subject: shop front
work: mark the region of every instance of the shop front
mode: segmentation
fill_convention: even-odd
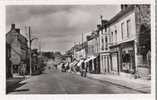
[[[128,43],[121,44],[121,69],[120,67],[122,73],[123,72],[131,74],[134,74],[136,72],[135,63],[135,57],[134,46],[134,42],[132,41],[130,42],[126,42]]]
[[[92,73],[97,73],[95,72],[99,70],[95,70],[97,69],[97,57],[93,56],[90,57],[88,57],[85,61],[85,65],[87,68],[87,72]]]
[[[108,52],[104,52],[100,54],[100,72],[104,74],[110,72],[111,70],[110,61],[110,57]]]
[[[95,68],[94,72],[95,74],[99,74],[100,72],[100,55],[98,55],[94,60],[94,70]]]
[[[111,68],[109,69],[111,69],[111,73],[116,74],[120,75],[119,74],[120,70],[120,45],[118,45],[110,47],[111,52],[110,55],[110,64]]]

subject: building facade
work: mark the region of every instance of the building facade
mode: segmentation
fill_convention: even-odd
[[[99,36],[98,31],[95,31],[93,32],[85,38],[87,38],[87,45],[88,43],[87,49],[87,53],[86,51],[87,55],[87,59],[86,62],[88,62],[87,65],[89,69],[88,68],[89,72],[94,73],[98,73],[96,74],[100,73],[100,59],[99,50],[100,52],[99,47],[100,43],[99,40]]]
[[[103,20],[101,16],[101,25],[100,23],[97,27],[98,32],[99,46],[98,44],[99,48],[100,63],[100,72],[104,74],[110,72],[111,68],[110,70],[111,67],[110,62],[111,64],[110,60],[111,62],[110,57],[110,51],[108,46],[108,42],[109,38],[108,40],[109,36],[108,31],[108,21],[107,20]]]
[[[24,36],[20,34],[20,29],[15,28],[15,24],[12,24],[11,27],[10,31],[6,34],[6,40],[7,48],[6,46],[7,56],[7,60],[8,58],[7,62],[8,61],[6,65],[7,65],[7,69],[10,71],[11,71],[12,74],[17,73],[15,74],[19,74],[21,66],[20,64],[23,63],[23,64],[27,64],[27,62],[28,56],[27,58],[28,51],[27,40]],[[8,62],[10,62],[9,66],[8,63]]]
[[[150,9],[148,5],[121,5],[121,11],[109,21],[108,31],[109,35],[109,46],[111,53],[110,52],[111,58],[111,70],[116,73],[119,74],[125,73],[137,75],[142,77],[143,76],[150,74],[150,66],[148,66],[146,57],[148,52],[149,50],[150,52],[150,26],[149,21],[150,13]],[[142,23],[142,19],[143,21],[144,19],[148,21],[145,21],[145,28],[146,26],[148,27],[144,29],[144,27],[142,30],[145,32],[141,32],[141,29],[143,27],[144,23]],[[145,9],[144,13],[141,12]],[[144,17],[148,17],[148,19],[146,18]],[[140,12],[139,10],[140,8]]]
[[[142,77],[149,76],[151,72],[151,38],[150,10],[150,5],[121,5],[121,9],[114,17],[109,20],[108,21],[101,18],[101,22],[97,25],[97,29],[95,31],[91,32],[91,34],[86,36],[87,45],[87,49],[83,50],[82,48],[81,50],[79,45],[76,45],[72,48],[73,52],[73,58],[76,59],[80,59],[80,55],[82,55],[81,51],[85,52],[86,56],[83,58],[86,58],[85,62],[88,69],[88,72],[93,73],[110,73],[120,75],[125,75],[133,77]]]

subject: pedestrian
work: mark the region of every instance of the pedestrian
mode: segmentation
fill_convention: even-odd
[[[23,60],[21,63],[20,74],[25,78],[26,65],[27,64],[24,64]]]
[[[69,66],[69,62],[67,62],[66,70],[69,71],[70,67]]]
[[[83,60],[81,67],[82,67],[81,70],[81,75],[82,77],[86,77],[86,73],[85,62]]]
[[[55,68],[57,71],[57,64],[55,64]]]
[[[147,53],[147,62],[149,69],[149,73],[151,73],[151,52],[150,49]]]
[[[65,70],[65,66],[63,62],[62,67],[62,72],[63,72],[67,71]]]

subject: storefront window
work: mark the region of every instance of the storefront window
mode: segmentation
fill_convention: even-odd
[[[135,72],[134,61],[135,57],[134,59],[134,54],[133,50],[129,49],[131,50],[123,51],[122,52],[122,62],[121,71],[123,72],[130,73],[134,73]]]
[[[122,57],[122,61],[126,63],[130,62],[130,54],[123,54]]]

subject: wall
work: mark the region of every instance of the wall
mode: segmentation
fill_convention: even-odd
[[[94,55],[94,39],[90,40],[88,42],[88,51],[87,49],[88,53],[87,51],[87,57],[90,57]]]
[[[136,25],[136,31],[137,35],[135,44],[135,48],[136,60],[137,71],[140,77],[141,76],[147,76],[149,73],[150,75],[149,71],[151,67],[148,68],[144,63],[145,63],[143,57],[144,59],[144,55],[142,55],[142,52],[147,49],[142,49],[143,46],[139,45],[143,43],[144,42],[139,40],[143,40],[139,38],[140,34],[142,34],[141,30],[141,25],[143,25],[147,28],[144,29],[149,30],[151,30],[151,16],[150,5],[143,5],[141,6],[137,5],[135,9],[136,17],[135,15]],[[149,33],[151,38],[151,32],[148,32],[148,35]],[[142,31],[146,31],[144,30],[142,30]],[[147,40],[149,38],[148,36]],[[151,39],[150,40],[151,42]]]
[[[21,60],[26,60],[27,56],[26,58],[27,54],[28,47],[27,46],[27,42],[26,38],[21,35],[21,34],[17,32],[15,31],[17,30],[13,29],[9,31],[6,36],[7,41],[8,45],[9,43],[11,47],[11,58],[12,64],[20,64]]]
[[[110,36],[112,31],[113,33],[113,44],[117,44],[128,41],[133,40],[135,39],[136,35],[135,20],[135,14],[132,10],[131,12],[124,16],[114,23],[109,26],[109,32]],[[130,26],[131,30],[130,28],[131,32],[129,33],[131,33],[129,38],[127,38],[127,23],[126,25],[127,21],[127,20],[131,20],[131,28]],[[124,38],[122,40],[122,36],[121,23],[124,23],[124,33],[123,34]],[[116,42],[115,30],[117,30],[117,40]]]
[[[85,49],[82,49],[78,51],[77,50],[75,56],[77,60],[79,60],[83,58],[87,58],[86,57]]]

